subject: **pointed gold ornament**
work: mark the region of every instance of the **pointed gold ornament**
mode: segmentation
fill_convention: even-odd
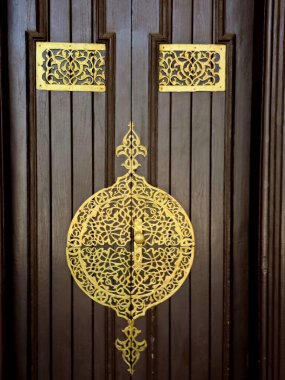
[[[147,346],[146,340],[138,341],[137,337],[141,331],[136,328],[134,324],[137,318],[145,315],[147,310],[171,297],[181,286],[189,274],[194,256],[194,235],[191,223],[186,213],[178,202],[167,193],[147,183],[144,177],[135,172],[141,166],[137,159],[139,155],[146,156],[147,152],[134,130],[134,124],[129,122],[129,129],[123,140],[123,144],[116,149],[116,156],[127,156],[122,166],[128,171],[122,176],[118,177],[114,184],[97,192],[85,201],[76,213],[69,228],[66,253],[68,266],[74,279],[80,288],[93,300],[116,311],[117,316],[126,319],[129,325],[123,330],[126,340],[115,339],[115,347],[122,352],[122,356],[128,367],[128,371],[133,374],[134,366],[139,359],[141,353]]]

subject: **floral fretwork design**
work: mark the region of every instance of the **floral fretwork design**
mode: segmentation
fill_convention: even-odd
[[[137,336],[142,332],[134,326],[134,321],[129,319],[128,325],[123,331],[127,338],[126,340],[122,341],[118,339],[115,341],[115,345],[118,350],[122,352],[123,360],[127,363],[128,367],[128,371],[132,374],[134,373],[134,366],[139,359],[141,351],[144,351],[147,346],[146,339],[140,342],[136,340]]]
[[[106,78],[105,77],[105,45],[101,44],[97,44],[57,43],[42,42],[37,44],[37,89],[69,90],[86,91],[105,91]]]
[[[125,156],[126,158],[122,165],[127,171],[124,175],[120,176],[112,186],[99,191],[86,200],[76,213],[69,229],[66,253],[69,267],[74,279],[80,288],[93,300],[116,311],[117,316],[129,321],[124,332],[128,339],[124,341],[116,340],[116,346],[121,352],[132,374],[141,352],[146,348],[146,341],[138,342],[136,338],[140,331],[133,325],[136,319],[145,315],[147,310],[171,297],[180,287],[188,276],[194,258],[194,234],[190,220],[181,206],[173,197],[162,190],[150,185],[143,177],[135,172],[140,165],[136,158],[140,155],[146,156],[147,152],[134,130],[134,125],[130,122],[129,129],[120,146],[116,150],[117,156]]]
[[[140,140],[138,136],[134,130],[134,125],[131,121],[128,125],[129,130],[127,134],[123,137],[123,144],[117,147],[116,154],[118,157],[122,155],[126,156],[127,158],[125,162],[121,165],[124,167],[131,173],[137,170],[141,165],[136,158],[137,156],[141,155],[146,158],[147,153],[147,149],[143,146],[141,144]]]
[[[159,87],[160,91],[223,91],[225,86],[225,46],[219,45],[176,45],[161,45],[159,59]]]

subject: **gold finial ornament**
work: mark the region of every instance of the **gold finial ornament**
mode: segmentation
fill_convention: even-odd
[[[123,176],[118,177],[114,184],[95,193],[83,203],[76,213],[69,228],[66,253],[68,266],[76,283],[93,300],[116,311],[117,316],[127,320],[129,325],[123,330],[126,340],[115,339],[115,347],[122,352],[122,356],[128,367],[128,371],[133,374],[135,365],[147,344],[146,340],[138,341],[137,336],[141,333],[134,324],[137,318],[145,315],[147,310],[171,297],[181,286],[189,274],[194,256],[194,235],[191,223],[186,213],[178,202],[164,191],[148,184],[143,176],[135,172],[141,166],[137,159],[139,155],[146,156],[147,152],[134,130],[134,124],[129,122],[129,129],[123,140],[123,144],[117,147],[116,156],[127,156],[122,165],[127,171]]]

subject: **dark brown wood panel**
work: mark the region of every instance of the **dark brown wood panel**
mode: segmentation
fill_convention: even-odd
[[[114,113],[113,106],[113,87],[107,96],[105,94],[93,93],[92,123],[93,159],[93,187],[92,192],[97,191],[104,187],[109,180],[106,174],[106,168],[114,166],[112,162],[106,152],[106,147],[111,151],[113,147],[113,141],[112,134],[114,117],[108,116],[107,112],[111,114]],[[104,379],[107,369],[106,363],[108,339],[106,332],[107,323],[106,318],[106,310],[99,304],[93,303],[93,324],[94,328],[93,335],[93,359],[92,357],[93,370],[92,379]],[[106,37],[105,23],[106,11],[106,6],[105,2],[93,1],[93,16],[92,20],[93,30],[93,41],[101,40],[98,37]],[[109,66],[112,62],[113,58],[113,52],[110,48],[109,52],[112,56],[112,60],[109,58]],[[109,43],[113,42],[113,36],[109,35],[108,38]],[[105,141],[109,139],[109,146]]]
[[[157,67],[157,55],[158,43],[171,43],[172,21],[172,13],[171,2],[165,1],[160,1],[160,23],[159,34],[151,34],[151,41],[151,85],[152,89],[150,95],[150,158],[149,156],[150,164],[149,177],[152,183],[158,186],[169,193],[171,192],[170,180],[171,154],[170,150],[171,144],[170,130],[171,126],[171,94],[163,93],[157,94],[157,81],[155,78]],[[156,307],[156,334],[157,338],[156,349],[156,357],[157,379],[170,379],[171,366],[170,349],[171,345],[170,328],[170,301],[166,301]]]
[[[210,262],[211,256],[209,239],[211,230],[210,220],[211,194],[211,141],[212,97],[212,93],[198,93],[193,95],[192,112],[192,137],[191,174],[191,215],[197,243],[195,262],[196,270],[191,273],[191,341],[192,345],[191,356],[191,377],[194,379],[203,379],[209,377],[209,366],[202,365],[205,363],[210,363],[210,325],[209,327],[210,313],[209,303],[210,301]],[[211,10],[213,5],[211,0],[206,0],[199,2],[195,2],[193,9],[193,42],[198,43],[205,43],[212,40],[212,14]]]
[[[92,194],[93,186],[93,155],[92,124],[93,120],[92,115],[92,93],[79,93],[75,92],[72,95],[72,168],[72,190],[72,213],[74,214],[83,202],[86,199]],[[93,329],[92,300],[88,298],[73,281],[73,302],[72,307],[73,321],[73,377],[76,379],[91,379],[93,367]],[[92,40],[92,5],[91,0],[72,0],[71,11],[71,38],[72,42],[82,42]],[[84,358],[84,365],[82,365],[82,358]]]
[[[143,2],[136,0],[132,0],[132,33],[131,48],[132,53],[131,66],[132,64],[131,73],[132,91],[131,95],[132,113],[132,119],[136,126],[136,130],[140,137],[143,144],[149,149],[149,131],[148,127],[149,115],[149,40],[149,33],[158,32],[159,28],[159,2],[154,2],[150,0]],[[148,311],[146,318],[140,318],[137,325],[142,332],[141,339],[146,338],[148,343],[148,348],[142,355],[140,362],[138,363],[136,372],[133,379],[151,379],[155,370],[155,340],[156,338],[154,328],[154,312]],[[142,165],[138,172],[148,178],[148,159],[142,160]]]
[[[192,121],[192,94],[179,94],[173,93],[171,96],[170,156],[169,166],[170,170],[170,192],[181,204],[188,214],[190,213],[191,185],[191,174],[192,168],[191,159],[192,145],[191,147]],[[169,301],[170,309],[170,360],[171,364],[170,369],[170,379],[178,378],[183,379],[188,379],[190,375],[191,329],[190,298],[190,276],[174,297]],[[192,39],[193,17],[192,19],[193,6],[192,1],[173,1],[172,38],[172,43],[191,43]],[[180,356],[180,361],[175,359]],[[192,219],[192,212],[189,217]]]
[[[7,37],[8,33],[7,12],[7,3],[2,3],[0,19],[0,311],[0,379],[3,380],[5,377],[6,371],[12,361],[8,359],[7,353],[9,350],[9,334],[11,325],[7,316],[10,304],[7,297],[9,285],[8,279],[9,265],[10,260],[6,255],[10,243],[8,238],[9,224],[9,208],[10,202],[9,195],[10,191],[9,188],[10,182],[9,163],[8,156],[9,152],[8,148],[9,144],[9,104],[8,99],[9,95],[8,88],[8,78],[7,73],[4,77],[4,72],[8,73],[8,58],[7,54],[8,48]]]
[[[51,170],[51,214],[52,226],[51,235],[52,247],[51,254],[52,258],[51,271],[51,337],[52,359],[51,367],[52,379],[68,379],[72,377],[73,369],[73,346],[74,338],[72,329],[73,321],[73,286],[64,253],[66,246],[66,234],[73,214],[72,204],[73,190],[72,185],[73,165],[72,106],[72,100],[73,94],[66,92],[51,92]],[[59,2],[51,0],[50,5],[50,41],[68,41],[71,37],[70,10],[70,2],[66,0]]]
[[[260,218],[259,233],[259,306],[258,333],[260,344],[258,353],[259,373],[259,378],[263,380],[268,379],[282,379],[285,375],[285,330],[284,326],[285,306],[285,267],[284,263],[285,247],[285,208],[284,195],[285,191],[284,170],[284,131],[284,49],[284,35],[285,21],[284,16],[285,2],[265,1],[264,14],[265,19],[264,30],[264,37],[265,43],[263,50],[264,67],[261,73],[263,81],[262,103],[260,123],[261,131],[260,199],[260,205],[259,214]]]
[[[10,161],[11,191],[11,198],[10,211],[12,221],[10,235],[11,246],[8,252],[12,266],[9,297],[13,304],[11,316],[13,328],[10,332],[17,343],[17,349],[12,345],[13,364],[9,369],[15,378],[25,378],[27,374],[29,357],[28,348],[29,330],[27,329],[28,323],[28,265],[28,252],[27,219],[28,215],[27,192],[27,122],[26,75],[26,40],[25,31],[30,29],[35,30],[35,4],[32,0],[25,3],[19,3],[12,1],[7,3],[8,19],[8,59],[9,63],[7,75],[9,76],[9,109],[10,121],[9,152],[15,152],[13,156],[9,153]],[[18,252],[14,256],[12,252]]]
[[[171,95],[166,93],[164,94],[160,94],[158,100],[158,121],[157,130],[158,134],[157,145],[158,150],[157,155],[157,165],[158,169],[157,178],[157,186],[165,191],[170,192],[170,149],[169,151],[170,143],[170,112],[164,112],[170,109],[170,101]],[[170,322],[169,318],[170,314],[170,301],[166,301],[156,307],[156,335],[157,339],[156,346],[157,379],[160,380],[169,379],[170,369],[170,349],[169,351],[170,343]]]
[[[235,380],[247,378],[248,374],[248,323],[248,286],[247,282],[248,274],[249,239],[248,234],[249,208],[249,186],[250,138],[248,134],[248,130],[251,122],[251,91],[247,84],[251,82],[252,66],[247,64],[248,53],[252,51],[253,44],[252,33],[245,38],[243,33],[253,22],[253,2],[242,1],[242,2],[231,4],[226,3],[226,11],[225,24],[227,28],[226,32],[236,33],[235,50],[234,60],[235,59],[233,84],[234,88],[233,99],[234,110],[233,119],[234,125],[232,129],[234,145],[233,157],[232,198],[233,205],[231,270],[232,276],[232,301],[231,308],[232,318],[231,325],[232,341],[231,348],[232,362],[231,375]],[[231,30],[228,29],[229,20],[231,23]]]
[[[126,132],[128,124],[131,119],[131,40],[132,4],[131,0],[125,0],[118,2],[114,0],[110,0],[106,2],[107,12],[107,30],[116,34],[116,68],[114,74],[116,78],[115,99],[115,146],[121,144],[122,139]],[[114,329],[108,341],[109,348],[112,352],[114,359],[112,363],[108,363],[108,379],[119,379],[117,380],[129,379],[130,375],[126,371],[126,366],[122,359],[121,353],[115,349],[114,344],[116,338],[123,336],[122,331],[126,326],[126,321],[120,318],[115,317],[115,313],[111,311],[111,316],[109,323],[114,323]],[[116,159],[115,164],[115,176],[120,175],[126,171],[121,166],[121,159]]]
[[[224,114],[221,110],[225,107],[225,94],[221,93],[215,93],[212,98],[211,144],[211,168],[211,176],[210,223],[210,260],[209,264],[210,286],[210,300],[209,304],[210,312],[210,318],[209,323],[210,327],[209,346],[210,363],[209,370],[214,379],[223,378],[224,363],[221,359],[223,355],[224,331],[227,327],[223,318],[224,310],[225,295],[223,291],[224,269],[224,231],[223,227],[224,215],[224,198],[221,196],[224,192],[224,185],[225,177],[224,168],[225,164],[224,151],[225,147],[224,128],[225,123]],[[216,294],[224,295],[218,298]]]
[[[50,310],[51,306],[51,288],[50,290],[51,280],[50,276],[51,270],[51,225],[50,202],[51,194],[50,190],[51,186],[51,182],[50,167],[51,163],[50,150],[50,97],[48,93],[40,91],[37,95],[37,115],[43,115],[37,122],[37,190],[37,204],[38,208],[37,217],[41,221],[38,226],[38,237],[37,252],[42,253],[38,255],[37,266],[38,267],[37,274],[37,318],[38,322],[35,328],[37,332],[37,343],[33,349],[37,350],[36,354],[38,362],[36,366],[37,375],[43,379],[49,379],[51,376],[51,348],[50,344],[51,328]]]
[[[120,353],[114,349],[114,337],[121,337],[125,322],[116,317],[113,312],[90,301],[77,287],[72,280],[66,264],[65,253],[67,230],[73,214],[84,199],[104,186],[109,186],[122,171],[120,158],[115,161],[114,148],[120,143],[131,118],[135,122],[142,141],[150,151],[141,171],[148,179],[176,197],[190,215],[196,236],[196,255],[191,276],[172,299],[160,305],[139,321],[142,336],[146,336],[149,346],[137,365],[133,380],[158,379],[248,379],[248,250],[252,64],[253,42],[253,0],[172,0],[139,1],[89,0],[30,0],[26,3],[13,1],[8,3],[8,15],[11,184],[11,208],[12,274],[13,287],[11,294],[13,313],[13,349],[8,347],[8,354],[14,358],[13,379],[130,379]],[[269,211],[270,221],[274,221],[273,239],[267,244],[279,254],[268,254],[271,277],[266,272],[263,293],[268,290],[270,309],[263,326],[268,327],[269,336],[262,335],[266,344],[266,370],[270,362],[270,379],[283,375],[284,340],[283,321],[284,298],[283,237],[279,238],[284,222],[282,190],[283,182],[282,107],[283,85],[282,56],[275,55],[273,67],[268,76],[277,80],[266,90],[277,95],[267,103],[276,108],[276,114],[271,121],[277,128],[267,129],[270,146],[264,145],[264,152],[270,152],[264,173],[271,172],[269,202],[278,205]],[[105,94],[50,92],[35,91],[35,42],[39,40],[86,42],[102,42],[107,44],[107,90]],[[158,43],[171,41],[175,43],[225,43],[227,47],[227,89],[225,93],[159,94],[157,87],[157,69]],[[268,51],[268,57],[281,47],[284,22],[282,16],[273,22],[275,16],[271,16],[275,34],[281,35]],[[281,0],[275,4],[268,2],[269,15],[282,15],[284,4]],[[280,344],[274,339],[278,333],[281,337]]]

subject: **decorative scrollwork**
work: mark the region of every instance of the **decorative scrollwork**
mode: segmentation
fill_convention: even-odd
[[[140,344],[135,339],[138,333],[132,322],[139,317],[145,315],[146,310],[162,302],[173,295],[183,283],[188,275],[193,262],[194,248],[194,234],[190,221],[182,207],[175,199],[165,192],[148,184],[144,178],[135,172],[140,165],[136,159],[138,155],[147,156],[146,148],[141,145],[140,140],[134,130],[134,125],[130,123],[128,132],[123,140],[123,144],[116,149],[117,156],[123,155],[127,157],[122,165],[127,169],[127,173],[117,179],[113,185],[96,193],[84,202],[75,215],[69,229],[66,253],[68,264],[75,281],[86,294],[98,303],[110,307],[115,310],[118,316],[128,320],[129,325],[125,332],[128,338],[124,343],[117,341],[116,346],[120,348],[123,353],[123,357],[132,370],[146,344]]]
[[[140,139],[134,130],[134,125],[131,121],[128,125],[129,130],[123,139],[123,144],[117,147],[116,152],[117,157],[123,155],[127,157],[126,161],[121,165],[127,169],[129,174],[137,170],[141,165],[136,158],[137,156],[141,155],[146,158],[147,153],[147,149],[141,145]]]
[[[100,44],[54,43],[48,43],[41,42],[37,44],[37,89],[50,89],[70,91],[70,90],[85,91],[105,91],[105,45]]]
[[[134,326],[134,320],[128,320],[128,326],[122,331],[126,335],[127,339],[123,341],[118,339],[115,340],[115,345],[118,350],[122,352],[123,361],[124,360],[128,366],[128,370],[132,375],[134,372],[134,366],[139,359],[141,351],[144,351],[147,346],[146,340],[139,342],[136,340],[137,336],[142,332]]]
[[[173,45],[161,45],[159,59],[159,91],[224,91],[225,87],[225,45]]]

